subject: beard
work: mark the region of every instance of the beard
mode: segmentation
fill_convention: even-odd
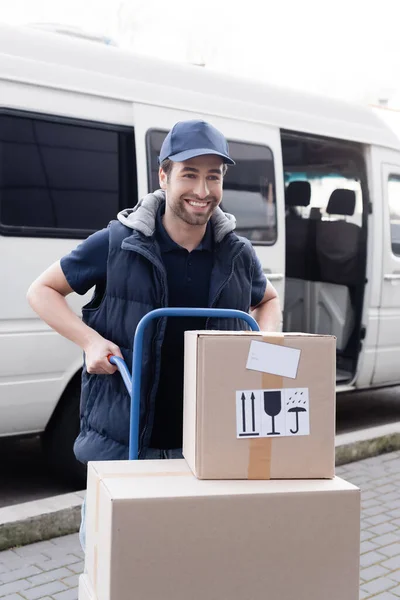
[[[170,202],[170,208],[175,215],[186,223],[193,226],[204,226],[208,222],[216,208],[219,206],[219,202],[215,196],[209,196],[206,199],[201,200],[208,203],[207,207],[204,211],[197,213],[195,211],[191,211],[184,197],[181,197]],[[197,198],[189,198],[196,201],[202,201]]]

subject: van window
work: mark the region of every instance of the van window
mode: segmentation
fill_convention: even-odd
[[[257,244],[272,244],[276,241],[277,233],[274,163],[272,151],[266,146],[234,141],[229,141],[230,155],[237,164],[229,168],[224,178],[224,191],[221,207],[225,212],[232,213],[237,219],[236,232]],[[147,134],[147,144],[149,171],[148,182],[150,192],[159,188],[158,167],[158,155],[167,131],[151,130]]]
[[[134,203],[137,196],[133,129],[46,117],[31,114],[7,112],[0,114],[0,230],[2,234],[48,237],[74,237],[83,238],[93,232],[106,226],[119,210]]]
[[[391,240],[392,250],[393,254],[400,256],[400,175],[389,175],[388,188],[389,212],[390,218]]]

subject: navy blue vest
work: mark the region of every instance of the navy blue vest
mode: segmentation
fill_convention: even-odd
[[[90,303],[83,308],[83,321],[101,335],[119,346],[127,364],[131,369],[133,341],[137,324],[143,316],[153,309],[168,306],[168,292],[165,271],[158,246],[153,236],[147,236],[116,221],[112,221],[109,226],[109,249],[106,290],[99,304],[96,294]],[[112,375],[100,375],[88,374],[84,365],[82,375],[81,408],[81,431],[74,445],[75,456],[83,463],[94,460],[116,460],[128,458],[130,408],[130,399],[119,372]],[[238,309],[248,312],[250,308],[251,292],[254,264],[254,255],[250,242],[231,232],[215,245],[214,262],[211,276],[209,302],[209,307]],[[164,318],[158,322],[152,321],[145,334],[143,349],[140,421],[139,458],[149,444],[154,416],[155,397],[159,378],[161,349],[166,322]],[[244,322],[231,319],[208,319],[207,329],[228,330],[242,330],[248,328]]]

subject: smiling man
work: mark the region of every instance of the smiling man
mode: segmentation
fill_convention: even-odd
[[[133,340],[138,322],[150,310],[164,306],[210,307],[239,309],[247,312],[251,309],[262,330],[274,331],[280,329],[281,313],[276,291],[266,279],[250,242],[234,234],[235,218],[219,209],[223,194],[223,178],[228,165],[233,165],[225,137],[211,125],[201,120],[178,122],[168,134],[161,149],[159,177],[161,189],[143,198],[135,208],[122,211],[107,228],[94,234],[42,274],[30,287],[28,298],[33,309],[54,329],[80,346],[84,352],[81,405],[81,430],[74,447],[76,457],[84,463],[91,460],[128,459],[130,400],[120,377],[107,358],[109,354],[121,356],[131,365]],[[184,331],[192,329],[242,329],[244,323],[231,320],[170,318],[154,325],[145,336],[140,421],[139,459],[181,457],[182,429]],[[91,301],[83,310],[83,319],[78,318],[68,306],[65,297],[72,292],[83,294],[94,286],[95,290]]]

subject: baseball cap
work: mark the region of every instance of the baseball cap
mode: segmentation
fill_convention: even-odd
[[[161,147],[159,158],[160,163],[167,158],[175,162],[181,162],[201,155],[214,154],[222,157],[224,163],[232,165],[236,163],[230,158],[228,144],[223,134],[210,124],[202,120],[189,120],[176,123],[167,135]]]

